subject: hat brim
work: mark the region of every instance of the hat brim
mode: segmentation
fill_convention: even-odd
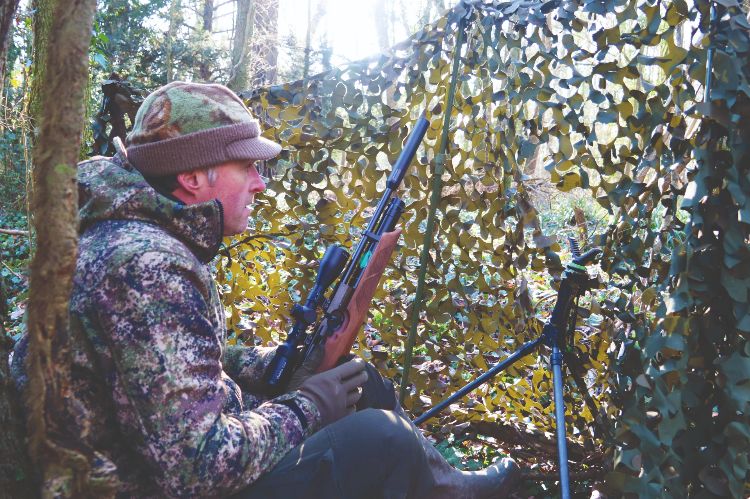
[[[280,145],[261,136],[258,121],[203,130],[180,136],[144,144],[132,145],[128,147],[128,160],[145,175],[156,176],[172,175],[189,170],[217,165],[229,161],[268,160],[278,155],[282,149]]]
[[[238,140],[226,146],[227,157],[237,160],[268,160],[274,158],[281,152],[282,148],[279,144],[263,137],[259,136],[258,137],[246,138]]]

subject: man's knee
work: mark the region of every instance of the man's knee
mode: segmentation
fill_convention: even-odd
[[[411,425],[393,411],[378,409],[365,409],[350,417],[358,417],[361,426],[361,431],[369,433],[370,437],[379,442],[381,446],[391,454],[403,457],[418,455],[423,452],[419,439]]]
[[[418,431],[404,418],[393,411],[378,409],[366,409],[347,418],[354,424],[350,429],[357,437],[350,442],[351,447],[356,453],[350,456],[354,470],[367,470],[369,488],[363,493],[365,489],[361,489],[359,494],[352,494],[351,497],[428,497],[427,493],[432,489],[434,478],[431,473]]]

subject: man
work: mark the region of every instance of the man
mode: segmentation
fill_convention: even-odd
[[[117,487],[120,496],[145,497],[312,497],[494,497],[518,477],[517,467],[510,459],[475,474],[455,471],[411,424],[376,371],[357,358],[326,372],[296,379],[293,390],[273,399],[265,396],[261,378],[273,354],[274,348],[227,347],[224,313],[207,265],[215,256],[223,237],[244,232],[255,195],[266,188],[253,163],[277,156],[280,146],[260,136],[260,128],[240,99],[224,86],[174,82],[148,95],[138,112],[126,145],[112,158],[96,158],[79,164],[80,244],[70,308],[74,391],[62,417],[84,440],[80,445],[96,456],[94,478]],[[12,366],[20,389],[24,389],[23,343]],[[354,413],[363,386],[370,408]]]

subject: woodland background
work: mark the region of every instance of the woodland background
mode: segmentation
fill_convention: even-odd
[[[266,134],[286,146],[279,160],[263,166],[270,183],[247,234],[228,242],[215,265],[234,341],[263,344],[277,341],[288,325],[290,304],[307,296],[326,243],[351,245],[366,221],[408,131],[423,111],[432,125],[402,188],[407,206],[402,243],[378,293],[357,351],[398,383],[407,409],[416,416],[537,335],[555,302],[556,279],[570,258],[566,238],[605,250],[595,270],[600,284],[581,301],[571,349],[583,364],[577,372],[595,404],[586,403],[570,376],[566,396],[566,415],[575,495],[742,497],[749,494],[750,327],[750,225],[748,7],[736,1],[658,0],[499,2],[373,0],[350,25],[374,29],[379,55],[351,61],[328,27],[334,0],[286,2],[279,0],[117,0],[96,2],[6,1],[0,10],[2,120],[0,124],[0,268],[5,349],[25,331],[38,340],[38,397],[50,404],[65,391],[65,348],[54,348],[53,325],[65,322],[65,274],[75,255],[75,197],[68,182],[75,170],[54,168],[94,154],[111,154],[111,136],[125,132],[144,94],[174,79],[221,82],[238,92],[264,122]],[[475,470],[507,452],[521,462],[527,474],[520,497],[557,495],[548,351],[542,349],[423,426],[446,457],[458,466]],[[47,482],[68,472],[78,488],[85,480],[86,460],[54,439],[54,421],[46,420],[43,404],[30,416],[30,453]],[[4,442],[3,481],[20,489],[28,485],[7,453],[23,458],[24,442]],[[83,108],[59,109],[55,104],[83,102]],[[292,27],[288,20],[301,12],[304,23]],[[450,107],[451,81],[457,90]]]

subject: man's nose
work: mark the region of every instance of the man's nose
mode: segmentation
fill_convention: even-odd
[[[250,192],[257,193],[261,192],[266,189],[266,184],[258,172],[256,165],[251,168],[251,180],[249,188]]]

